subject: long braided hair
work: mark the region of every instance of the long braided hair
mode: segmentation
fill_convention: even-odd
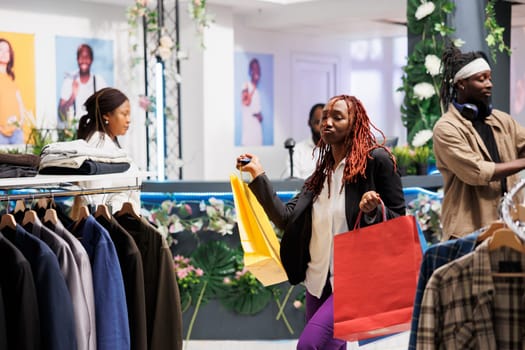
[[[354,96],[340,95],[330,99],[328,103],[328,113],[332,113],[335,103],[341,100],[346,103],[349,116],[353,117],[353,125],[346,136],[344,141],[346,157],[344,172],[340,190],[347,183],[357,182],[358,177],[366,178],[365,172],[368,159],[372,158],[370,153],[373,149],[382,148],[388,152],[395,165],[395,159],[389,149],[383,145],[385,143],[379,144],[371,129],[377,130],[386,141],[385,134],[371,122],[361,101]],[[314,197],[317,197],[321,192],[325,180],[328,176],[329,195],[330,197],[330,181],[335,165],[335,160],[331,151],[331,145],[324,142],[322,138],[317,145],[319,148],[319,156],[314,173],[305,183],[306,188],[314,193]]]
[[[445,49],[442,56],[442,64],[443,70],[441,87],[440,92],[441,104],[442,110],[447,110],[448,106],[456,97],[456,88],[453,79],[457,72],[463,67],[472,61],[478,58],[483,58],[488,61],[487,55],[481,51],[462,53],[453,43],[449,43]]]

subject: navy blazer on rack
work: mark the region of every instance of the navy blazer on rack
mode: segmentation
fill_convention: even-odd
[[[15,230],[5,227],[1,232],[19,249],[30,264],[36,289],[40,322],[41,348],[52,350],[68,350],[77,349],[77,345],[75,333],[72,301],[64,278],[61,273],[57,258],[48,246],[42,241],[28,233],[21,225],[17,225]]]
[[[272,222],[284,232],[281,242],[280,257],[287,274],[290,284],[297,284],[304,281],[308,264],[310,260],[309,246],[312,232],[312,220],[313,194],[305,188],[287,203],[283,203],[275,192],[267,176],[263,174],[254,179],[249,186],[259,201]],[[363,194],[368,191],[373,190],[379,193],[384,203],[387,220],[405,214],[405,203],[401,179],[398,173],[394,170],[393,163],[388,153],[381,147],[370,152],[372,157],[368,159],[365,173],[367,178],[360,177],[356,183],[346,183],[345,188],[345,207],[347,223],[350,230],[354,227],[359,211],[359,202]],[[380,222],[383,218],[378,214],[374,222]],[[360,224],[363,227],[368,225],[362,217]]]

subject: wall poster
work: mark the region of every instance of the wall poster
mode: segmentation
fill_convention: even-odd
[[[273,55],[243,52],[235,52],[235,71],[234,85],[235,89],[234,95],[235,101],[235,146],[272,146],[274,142],[273,131],[274,118],[273,113],[274,109],[273,90]]]
[[[26,34],[0,31],[0,145],[17,145],[26,144],[32,127],[36,125],[35,114],[35,61],[34,34]]]
[[[100,39],[56,36],[56,75],[57,117],[57,128],[75,128],[81,116],[85,114],[84,101],[96,91],[114,84],[114,64],[113,41]]]

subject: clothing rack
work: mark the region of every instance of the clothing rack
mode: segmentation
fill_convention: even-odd
[[[37,175],[36,177],[0,179],[0,192],[8,192],[0,195],[0,201],[6,201],[22,199],[32,199],[62,197],[115,193],[127,191],[140,190],[142,189],[141,179],[148,174],[142,172],[136,173],[126,173],[120,173],[100,175]],[[134,179],[135,185],[85,188],[68,189],[64,187],[77,186],[72,182],[87,181],[91,181],[110,180],[114,178],[122,179],[123,177],[131,179]],[[31,190],[29,189],[40,190],[41,192],[9,194],[9,191]]]
[[[0,195],[0,201],[6,201],[24,199],[32,199],[61,197],[65,197],[83,195],[87,195],[102,194],[124,192],[124,191],[141,190],[142,185],[135,185],[133,186],[127,186],[111,187],[103,188],[87,189],[67,190],[63,190],[59,188],[40,188],[41,190],[45,190],[45,192],[28,193],[20,194],[8,194]]]
[[[507,225],[511,229],[522,239],[525,240],[525,232],[523,222],[517,221],[513,219],[512,210],[516,210],[518,204],[514,202],[514,198],[518,193],[521,190],[525,188],[525,179],[521,179],[520,181],[511,188],[509,192],[504,195],[500,204],[500,215],[502,219]]]

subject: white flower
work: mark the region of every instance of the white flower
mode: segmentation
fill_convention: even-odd
[[[420,147],[424,145],[432,138],[433,134],[432,130],[426,129],[425,129],[418,131],[414,136],[414,137],[412,141],[412,146],[415,147]]]
[[[431,54],[430,54],[425,57],[425,63],[424,63],[427,73],[429,73],[432,77],[438,75],[441,71],[441,62],[440,58],[435,55]]]
[[[435,6],[433,2],[429,1],[430,2],[425,2],[420,5],[417,9],[415,15],[416,19],[419,20],[426,17],[432,13],[435,9]]]
[[[414,89],[414,93],[416,97],[420,100],[426,99],[432,97],[436,92],[434,88],[431,84],[426,82],[422,82],[415,85],[413,89]]]
[[[159,45],[162,47],[171,49],[174,45],[174,43],[172,39],[167,35],[163,35],[160,39],[159,41]]]
[[[458,39],[453,40],[453,45],[458,48],[461,48],[465,43],[465,41],[460,38],[456,38]]]
[[[171,53],[172,53],[171,49],[163,46],[159,46],[157,52],[157,53],[163,61],[165,61],[171,57]]]
[[[178,50],[176,54],[177,59],[182,60],[184,60],[189,58],[188,52],[187,51],[179,50]]]

